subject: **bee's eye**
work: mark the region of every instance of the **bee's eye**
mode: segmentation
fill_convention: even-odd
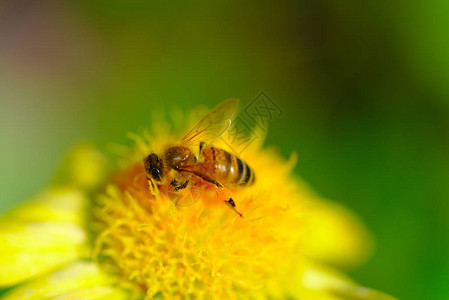
[[[152,177],[157,178],[161,177],[161,173],[159,169],[155,168],[154,167],[151,171],[151,173]]]

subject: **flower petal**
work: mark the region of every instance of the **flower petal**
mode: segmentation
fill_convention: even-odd
[[[308,264],[304,269],[301,276],[302,280],[302,285],[305,289],[300,293],[303,298],[308,299],[321,299],[370,300],[395,300],[396,298],[381,292],[375,290],[360,286],[340,273],[334,270],[320,266]]]
[[[60,185],[67,185],[85,190],[91,190],[97,187],[102,181],[106,175],[107,167],[107,162],[103,155],[94,147],[89,144],[81,144],[70,151],[64,158],[60,169],[59,169],[55,178],[55,184]]]
[[[361,221],[351,212],[337,203],[327,202],[323,203],[315,202],[309,207],[305,222],[305,233],[307,242],[304,246],[304,251],[307,256],[318,261],[342,267],[351,268],[359,265],[365,261],[371,255],[373,246],[373,239]]]
[[[39,194],[30,201],[23,204],[11,210],[0,218],[0,222],[12,223],[23,223],[36,222],[51,221],[68,223],[72,223],[80,225],[84,223],[84,209],[87,202],[86,196],[79,190],[72,188],[51,188]]]
[[[57,222],[44,222],[23,224],[7,222],[1,222],[0,227],[0,286],[8,286],[18,283],[35,275],[52,269],[77,258],[84,252],[84,244],[86,240],[86,234],[82,228],[77,225],[73,224]]]
[[[123,290],[114,286],[113,279],[108,276],[104,273],[92,262],[76,262],[63,269],[45,276],[40,277],[16,288],[4,295],[4,300],[15,299],[84,299],[106,299],[110,300],[117,299],[130,299],[130,296]]]

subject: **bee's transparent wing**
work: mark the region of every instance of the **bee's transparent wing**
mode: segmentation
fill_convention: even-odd
[[[182,144],[191,144],[189,145],[199,144],[200,142],[204,142],[208,144],[221,137],[229,128],[232,122],[232,120],[238,107],[239,100],[236,98],[231,98],[226,100],[225,100],[219,104],[196,125],[181,141]]]

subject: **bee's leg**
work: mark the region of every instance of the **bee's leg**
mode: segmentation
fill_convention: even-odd
[[[198,172],[196,172],[192,171],[192,175],[193,174],[205,181],[210,183],[216,186],[216,188],[223,188],[222,184],[215,180]],[[181,171],[183,171],[182,169]]]
[[[189,182],[189,180],[186,180],[184,183],[180,184],[175,180],[177,179],[173,179],[170,184],[172,186],[173,186],[175,191],[178,191],[182,189],[186,188]]]
[[[217,185],[216,189],[217,193],[217,196],[225,202],[225,204],[241,217],[243,217],[243,215],[236,209],[236,205],[234,201],[231,196],[231,192],[226,188],[222,186],[218,187]]]
[[[186,180],[185,182],[180,185],[177,186],[173,189],[176,191],[178,191],[182,189],[186,188],[189,182],[189,180]]]
[[[215,185],[216,190],[218,198],[224,200],[225,203],[232,209],[241,217],[243,217],[243,216],[236,208],[235,202],[234,201],[231,197],[231,192],[219,182],[202,174],[201,173],[192,171],[192,173],[205,181]],[[185,170],[180,169],[179,171],[183,171]]]
[[[229,207],[235,211],[240,217],[244,217],[243,216],[236,208],[236,206],[234,200],[232,198],[228,198],[230,199],[224,201],[228,206]]]

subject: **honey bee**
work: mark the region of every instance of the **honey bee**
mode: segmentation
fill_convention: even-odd
[[[241,217],[244,217],[237,209],[228,187],[246,187],[254,183],[255,175],[250,166],[238,157],[222,149],[214,147],[212,143],[226,133],[230,127],[234,115],[238,107],[239,99],[233,98],[222,101],[213,109],[176,145],[168,146],[160,156],[155,153],[151,153],[142,160],[147,178],[159,185],[164,184],[169,173],[174,170],[170,184],[176,192],[184,189],[193,182],[199,182],[215,186],[218,198],[222,200]]]

